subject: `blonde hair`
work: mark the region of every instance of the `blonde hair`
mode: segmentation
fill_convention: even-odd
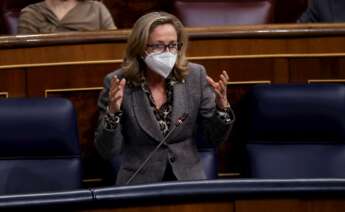
[[[164,12],[152,12],[143,16],[137,20],[133,27],[128,39],[126,52],[122,66],[126,79],[136,85],[140,83],[143,69],[145,71],[146,66],[142,58],[146,49],[149,39],[151,32],[158,26],[165,24],[171,24],[175,29],[177,33],[177,42],[182,44],[182,45],[177,54],[177,60],[173,71],[175,76],[176,80],[182,81],[188,73],[186,55],[186,51],[188,42],[188,38],[183,25],[176,17],[168,13]]]

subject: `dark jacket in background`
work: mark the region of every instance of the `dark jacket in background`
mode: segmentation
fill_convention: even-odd
[[[345,22],[345,0],[312,0],[311,4],[308,8],[302,15],[298,21],[299,22],[303,23],[314,22]]]

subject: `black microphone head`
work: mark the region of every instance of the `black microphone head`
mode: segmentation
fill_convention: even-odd
[[[187,118],[189,115],[188,113],[183,113],[182,116],[179,117],[176,123],[176,126],[178,126],[182,124]]]

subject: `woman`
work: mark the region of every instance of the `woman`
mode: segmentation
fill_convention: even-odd
[[[216,142],[226,140],[234,120],[232,111],[226,95],[226,84],[229,78],[225,70],[220,76],[220,80],[216,82],[207,76],[204,68],[200,65],[186,62],[187,37],[182,24],[176,17],[164,12],[154,12],[143,16],[136,22],[128,39],[128,44],[122,68],[107,75],[104,81],[104,88],[100,95],[98,104],[100,111],[99,123],[95,136],[96,147],[103,157],[110,159],[115,155],[121,154],[122,161],[117,178],[117,185],[155,182],[167,180],[191,180],[206,179],[195,144],[195,130],[197,126],[197,121],[202,124],[206,133]],[[164,138],[166,141],[156,151],[139,172],[139,168]],[[176,127],[176,121],[181,117],[186,118],[186,113],[188,116],[181,125]]]
[[[90,0],[45,0],[45,1],[30,5],[22,9],[18,25],[18,34],[52,33],[56,32],[79,31],[92,31],[99,30],[116,29],[116,27],[110,13],[107,9],[101,2]]]

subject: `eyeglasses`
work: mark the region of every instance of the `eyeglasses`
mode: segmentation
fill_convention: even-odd
[[[170,52],[175,53],[182,47],[182,43],[171,43],[166,45],[161,43],[157,44],[148,44],[147,47],[148,47],[150,51],[155,52],[162,52],[166,51],[167,47],[169,51]]]

